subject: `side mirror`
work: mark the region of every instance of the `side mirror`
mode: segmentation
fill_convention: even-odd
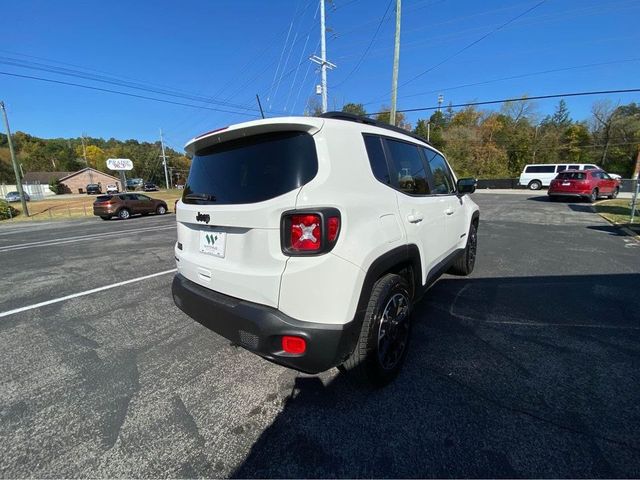
[[[469,194],[474,193],[476,189],[477,181],[475,178],[464,178],[458,180],[457,185],[457,191],[459,195]]]

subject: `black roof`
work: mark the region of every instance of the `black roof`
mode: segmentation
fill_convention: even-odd
[[[391,125],[387,123],[378,121],[367,117],[344,112],[333,111],[324,113],[319,116],[321,118],[337,119],[370,125],[389,130],[409,136],[430,145],[432,144],[424,138],[412,132],[408,131],[396,126]]]

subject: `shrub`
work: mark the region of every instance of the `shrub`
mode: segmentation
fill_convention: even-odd
[[[52,179],[49,184],[49,189],[56,194],[56,195],[65,193],[64,189],[65,189],[64,185],[60,183],[58,179]]]
[[[3,200],[0,200],[0,220],[4,220],[9,219],[18,215],[19,211],[14,208],[7,202]]]

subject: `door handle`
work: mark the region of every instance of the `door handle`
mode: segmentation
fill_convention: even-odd
[[[423,215],[415,212],[408,215],[407,216],[407,221],[411,223],[418,223],[422,221],[423,219]]]
[[[448,216],[453,215],[454,211],[453,209],[449,208],[447,209],[446,209],[444,213]]]

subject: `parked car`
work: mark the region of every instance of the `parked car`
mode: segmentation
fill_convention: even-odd
[[[19,192],[15,191],[11,191],[5,196],[5,200],[8,202],[17,202],[21,201],[20,195]],[[27,192],[23,192],[23,194],[25,201],[30,201],[30,197]]]
[[[143,189],[145,191],[157,191],[159,190],[157,186],[154,183],[148,182],[144,184]]]
[[[611,176],[602,170],[567,170],[558,174],[555,179],[551,181],[548,191],[548,195],[552,200],[561,197],[578,197],[586,199],[590,202],[594,202],[599,198],[605,196],[612,199],[617,197],[620,189],[620,181],[611,177]]]
[[[532,190],[539,190],[544,186],[549,186],[550,182],[555,178],[558,173],[567,170],[603,170],[595,164],[565,164],[530,164],[525,166],[519,178],[518,185],[525,186]],[[608,174],[615,179],[620,180],[622,176],[615,174]]]
[[[93,205],[94,215],[99,216],[104,220],[108,220],[113,217],[117,217],[124,220],[129,218],[133,215],[138,214],[146,215],[152,213],[162,215],[167,212],[167,204],[162,200],[154,199],[142,194],[134,193],[121,193],[114,195],[102,195],[97,198]]]
[[[126,180],[126,189],[131,191],[132,190],[141,190],[144,184],[144,182],[142,178],[131,178]]]
[[[444,271],[466,276],[473,271],[476,256],[479,209],[467,194],[475,191],[475,178],[457,180],[443,154],[415,134],[367,118],[341,113],[331,113],[318,117],[271,118],[235,125],[194,138],[185,149],[194,156],[181,201],[177,203],[177,241],[174,251],[178,269],[171,288],[176,305],[188,315],[234,343],[276,363],[313,374],[339,365],[363,381],[381,386],[394,378],[403,364],[409,343],[411,307]]]
[[[100,184],[88,184],[86,187],[86,192],[88,195],[95,194],[100,194],[102,193]]]
[[[108,184],[106,188],[106,193],[108,194],[112,194],[119,193],[119,190],[117,185],[115,184]]]

